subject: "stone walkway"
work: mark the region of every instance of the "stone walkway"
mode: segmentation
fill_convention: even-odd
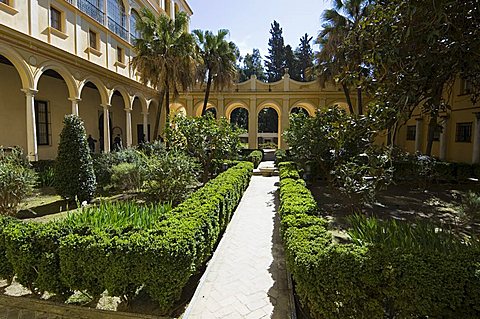
[[[279,180],[278,177],[271,177],[253,176],[251,182],[244,195],[230,223],[203,276],[191,302],[182,318],[186,319],[245,318],[250,319],[269,318],[288,319],[292,318],[292,303],[290,299],[290,290],[287,283],[287,277],[283,249],[279,232],[279,219],[276,213],[278,202],[276,191]]]

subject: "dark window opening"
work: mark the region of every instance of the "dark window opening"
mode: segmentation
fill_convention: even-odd
[[[47,101],[39,101],[35,100],[35,117],[36,125],[37,145],[50,145],[50,117],[48,105]]]
[[[471,142],[472,134],[472,122],[467,122],[469,123],[457,123],[456,128],[456,142],[467,142],[467,143]]]

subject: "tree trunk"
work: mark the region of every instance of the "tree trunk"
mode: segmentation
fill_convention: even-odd
[[[427,144],[425,155],[430,156],[431,156],[433,143],[434,136],[435,130],[438,124],[437,123],[437,119],[438,117],[436,113],[434,114],[430,114],[430,119],[428,127]]]
[[[349,88],[344,84],[343,83],[341,84],[346,98],[350,113],[353,115],[355,113],[354,110],[350,96]]]
[[[202,110],[202,116],[205,116],[210,93],[212,81],[212,76],[210,71],[208,71],[207,87],[206,88],[204,102]]]
[[[166,122],[168,123],[170,119],[170,95],[169,86],[170,85],[166,84],[166,93],[165,91],[166,99],[165,97],[166,103]]]
[[[153,139],[156,140],[157,140],[158,136],[161,116],[161,110],[163,106],[163,103],[165,94],[165,90],[161,90],[160,93],[160,99],[158,105],[155,122],[154,130],[153,135]]]
[[[363,104],[362,93],[362,89],[361,87],[357,87],[357,95],[358,113],[359,115],[363,115]]]

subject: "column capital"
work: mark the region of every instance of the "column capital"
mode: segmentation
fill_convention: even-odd
[[[111,106],[111,104],[101,104],[101,107],[104,109],[109,109]]]
[[[26,94],[24,95],[31,96],[35,96],[38,92],[39,91],[34,89],[28,88],[24,88],[20,90]]]
[[[148,116],[149,114],[149,112],[142,112],[140,113],[144,116]]]
[[[129,108],[125,108],[124,111],[128,113],[131,113],[132,111],[133,110]]]
[[[81,98],[73,97],[69,97],[68,100],[74,102],[79,102],[83,100]]]

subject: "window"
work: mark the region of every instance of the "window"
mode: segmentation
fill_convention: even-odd
[[[140,17],[138,13],[134,10],[132,10],[130,18],[130,40],[131,44],[134,44],[134,40],[140,38],[140,33],[137,29],[136,27],[137,23],[140,19]]]
[[[407,126],[407,140],[410,141],[415,141],[416,137],[416,126],[414,125],[410,125],[412,126]]]
[[[461,88],[461,95],[466,94],[471,94],[473,91],[473,86],[471,81],[464,79],[462,79],[461,82],[462,87]]]
[[[117,62],[122,63],[124,63],[124,52],[122,48],[118,46],[117,47]]]
[[[90,29],[89,32],[89,44],[90,48],[92,48],[96,50],[98,50],[99,45],[98,44],[98,34],[94,31]]]
[[[77,5],[80,10],[88,15],[97,21],[102,24],[104,24],[104,13],[101,8],[103,7],[103,1],[99,0],[77,0]]]
[[[36,122],[37,144],[40,145],[50,145],[50,126],[49,119],[50,121],[48,102],[35,100],[35,118]]]
[[[59,31],[62,31],[62,13],[58,10],[52,7],[50,7],[50,26],[55,29]]]
[[[108,28],[116,34],[124,39],[128,39],[128,33],[126,27],[126,17],[125,8],[122,0],[108,0]]]
[[[467,143],[471,142],[472,134],[472,122],[467,122],[469,123],[457,123],[456,128],[456,142],[467,142]]]
[[[3,4],[9,5],[9,0],[0,0],[0,3],[4,3]]]

